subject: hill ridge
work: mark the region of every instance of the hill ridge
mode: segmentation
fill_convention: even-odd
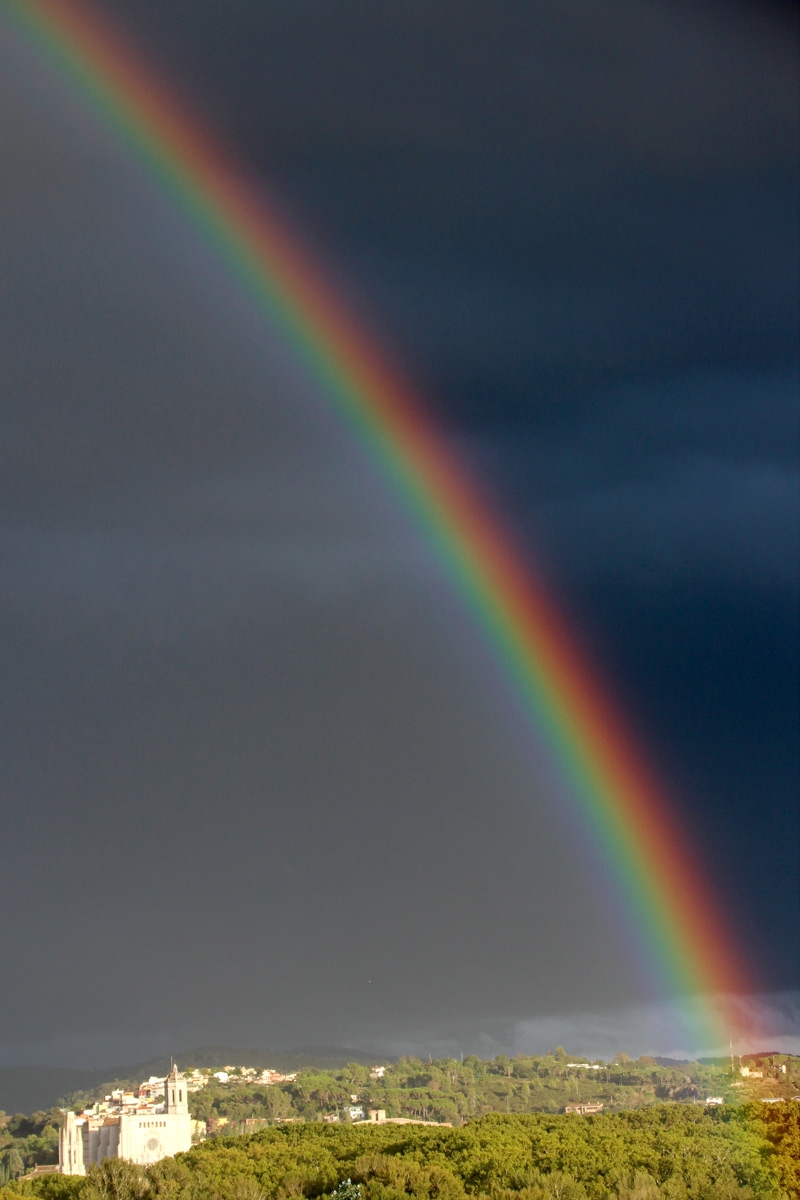
[[[389,1062],[390,1058],[346,1047],[326,1046],[299,1046],[284,1050],[274,1050],[225,1046],[202,1046],[188,1048],[156,1056],[138,1063],[95,1068],[35,1066],[16,1066],[0,1067],[0,1110],[10,1113],[29,1113],[54,1107],[63,1099],[75,1093],[95,1090],[106,1084],[113,1085],[137,1083],[151,1075],[165,1074],[174,1059],[180,1066],[221,1068],[228,1064],[253,1066],[265,1069],[271,1067],[284,1072],[313,1066],[322,1069],[336,1069],[354,1061],[368,1066],[376,1062]]]

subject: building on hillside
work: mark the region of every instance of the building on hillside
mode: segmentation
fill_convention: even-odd
[[[150,1076],[148,1080],[142,1082],[139,1086],[137,1094],[140,1100],[153,1100],[157,1097],[164,1095],[164,1077],[154,1076]],[[112,1091],[112,1099],[116,1093]]]
[[[143,1102],[128,1094],[113,1098],[111,1103],[97,1105],[81,1114],[66,1112],[59,1139],[59,1171],[64,1174],[83,1175],[90,1163],[100,1163],[106,1158],[121,1158],[143,1166],[191,1148],[192,1124],[188,1109],[186,1080],[174,1065],[164,1082],[165,1097],[162,1103]]]
[[[603,1111],[604,1104],[599,1102],[591,1102],[581,1103],[568,1104],[562,1111],[567,1114],[571,1113],[581,1115],[591,1115]]]
[[[20,1182],[23,1180],[31,1180],[41,1178],[58,1172],[58,1166],[49,1164],[39,1164],[27,1172],[24,1176],[20,1177]]]

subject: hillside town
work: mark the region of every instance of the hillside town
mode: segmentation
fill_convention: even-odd
[[[423,1060],[410,1058],[379,1064],[352,1062],[336,1067],[303,1066],[291,1071],[241,1063],[189,1064],[182,1070],[174,1063],[164,1076],[151,1073],[137,1083],[130,1080],[89,1093],[65,1097],[48,1111],[10,1117],[0,1112],[0,1182],[49,1174],[82,1175],[106,1159],[123,1159],[144,1168],[208,1140],[245,1136],[276,1126],[329,1125],[458,1127],[492,1114],[550,1113],[585,1118],[666,1104],[699,1106],[706,1110],[759,1102],[764,1106],[800,1101],[800,1058],[784,1054],[766,1054],[690,1063],[621,1054],[612,1062],[574,1058],[561,1048],[542,1056]]]

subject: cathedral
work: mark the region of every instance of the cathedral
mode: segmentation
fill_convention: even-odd
[[[122,1096],[118,1104],[100,1105],[79,1115],[67,1111],[59,1140],[59,1171],[64,1174],[83,1175],[90,1164],[117,1157],[142,1165],[146,1165],[190,1148],[192,1127],[188,1106],[186,1081],[175,1065],[164,1081],[164,1100],[163,1104],[138,1103],[135,1097]]]

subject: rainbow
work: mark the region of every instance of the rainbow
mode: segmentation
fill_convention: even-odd
[[[530,720],[552,749],[578,813],[637,928],[645,957],[671,997],[694,997],[703,1010],[702,1034],[718,1045],[740,1035],[733,1009],[718,1000],[752,991],[735,944],[705,878],[662,795],[596,677],[583,662],[564,622],[483,498],[455,460],[420,401],[354,321],[307,252],[278,215],[147,66],[82,0],[3,0],[14,23],[55,66],[213,248],[270,322],[278,326],[371,456],[403,496],[503,666]]]

